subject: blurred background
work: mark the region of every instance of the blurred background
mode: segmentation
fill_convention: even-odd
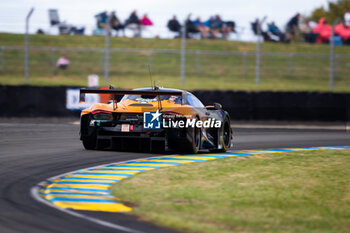
[[[57,27],[51,27],[48,13],[48,9],[57,9],[61,21],[81,27],[85,27],[85,35],[91,35],[96,28],[96,21],[94,17],[98,13],[106,11],[116,11],[117,15],[122,21],[128,18],[132,10],[136,10],[140,17],[147,13],[154,24],[152,31],[154,35],[146,34],[144,36],[151,37],[157,35],[162,38],[172,38],[172,34],[166,29],[167,21],[175,14],[182,22],[191,12],[194,19],[199,16],[205,21],[215,14],[220,14],[223,19],[235,21],[238,27],[244,29],[239,38],[244,41],[255,41],[254,36],[250,29],[250,22],[259,17],[269,16],[269,20],[274,20],[279,27],[283,27],[288,21],[291,16],[297,12],[308,15],[315,9],[319,7],[327,7],[328,0],[290,1],[281,1],[277,2],[272,0],[259,1],[255,0],[241,1],[229,1],[223,0],[215,1],[200,1],[170,0],[165,3],[157,0],[143,1],[139,0],[129,1],[113,1],[109,0],[93,1],[85,1],[81,0],[73,1],[64,0],[60,1],[30,0],[21,0],[17,1],[3,0],[0,4],[0,27],[2,32],[19,33],[23,33],[25,25],[25,17],[32,6],[35,8],[35,13],[31,18],[31,24],[30,33],[35,33],[40,28],[49,34],[58,35]]]
[[[6,85],[28,84],[33,85],[49,85],[86,86],[88,75],[98,75],[100,86],[112,84],[117,87],[132,88],[149,85],[148,65],[150,66],[154,79],[161,86],[195,89],[268,90],[295,91],[326,91],[349,92],[350,82],[348,73],[350,66],[350,0],[271,1],[260,1],[255,0],[241,1],[166,1],[133,1],[123,2],[103,0],[99,1],[45,1],[41,0],[17,1],[2,0],[0,6],[0,83]]]

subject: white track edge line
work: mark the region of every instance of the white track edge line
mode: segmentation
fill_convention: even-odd
[[[125,231],[123,232],[138,233],[144,233],[127,227],[120,226],[122,225],[115,224],[102,220],[79,213],[71,210],[58,207],[39,196],[38,191],[38,187],[32,187],[31,190],[31,196],[37,201],[47,205],[63,212],[73,216],[78,217],[103,226],[115,229]]]

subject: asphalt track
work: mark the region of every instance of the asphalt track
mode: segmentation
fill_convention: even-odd
[[[85,151],[78,139],[78,126],[62,122],[36,124],[38,123],[25,123],[18,119],[7,123],[0,123],[0,232],[4,233],[11,232],[105,232],[124,232],[124,231],[106,227],[78,217],[73,216],[34,200],[30,194],[31,188],[41,181],[53,176],[79,169],[85,168],[102,164],[154,156],[157,154],[104,151]],[[234,149],[256,149],[323,146],[345,146],[350,144],[350,134],[343,130],[323,130],[261,129],[235,129]],[[141,222],[129,215],[114,213],[80,211],[77,213],[96,219],[133,229],[140,232],[172,232],[171,230],[160,228],[151,224]]]

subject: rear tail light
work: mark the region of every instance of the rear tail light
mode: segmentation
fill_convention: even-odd
[[[98,111],[93,111],[92,114],[93,119],[98,120],[113,120],[113,116],[111,112],[96,110]]]

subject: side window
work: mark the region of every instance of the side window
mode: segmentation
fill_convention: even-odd
[[[186,99],[187,103],[188,104],[194,107],[196,107],[200,108],[204,107],[204,106],[199,99],[192,94],[191,93],[187,93]]]
[[[193,106],[193,101],[190,94],[188,92],[186,95],[186,104]]]

